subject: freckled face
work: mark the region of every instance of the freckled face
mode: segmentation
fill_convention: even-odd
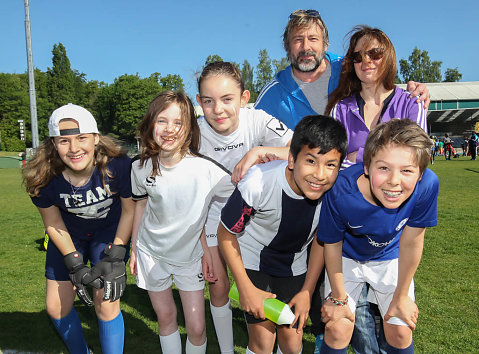
[[[183,124],[180,107],[176,104],[172,103],[164,110],[157,115],[153,132],[155,142],[161,147],[163,153],[170,153],[179,151],[182,138],[184,134],[181,128]]]
[[[366,193],[365,198],[375,204],[378,202],[388,209],[393,209],[397,208],[409,198],[413,192],[417,183],[421,177],[420,169],[416,161],[413,148],[391,144],[380,150],[371,160],[370,166],[364,168],[365,174],[369,176],[369,193]]]

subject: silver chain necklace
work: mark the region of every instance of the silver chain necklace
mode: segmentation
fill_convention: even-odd
[[[75,207],[78,207],[83,203],[81,199],[77,199],[77,192],[90,181],[91,178],[94,170],[92,172],[86,181],[86,182],[81,185],[77,187],[74,187],[71,181],[70,175],[67,175],[69,184],[70,184],[71,189],[71,193],[70,195],[72,199],[73,203]]]

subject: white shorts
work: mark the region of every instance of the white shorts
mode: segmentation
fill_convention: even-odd
[[[187,266],[176,266],[157,259],[137,249],[137,270],[138,274],[136,279],[136,283],[138,287],[146,290],[158,292],[166,290],[172,286],[173,281],[179,290],[186,291],[192,291],[203,290],[205,286],[202,270],[201,259]]]
[[[368,302],[377,303],[381,314],[383,318],[388,310],[397,286],[398,270],[398,259],[379,261],[374,261],[360,262],[342,256],[342,264],[344,284],[345,290],[348,296],[348,304],[353,314],[356,308],[356,304],[359,299],[364,283],[368,283],[370,287],[368,295]],[[405,322],[397,317],[392,317],[387,322],[391,324],[407,326]],[[324,298],[330,293],[331,288],[328,276],[326,276],[325,281]],[[412,281],[409,287],[408,295],[415,302],[414,289],[414,281]]]

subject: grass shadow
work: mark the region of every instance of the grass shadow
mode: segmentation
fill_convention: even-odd
[[[45,240],[43,236],[42,238],[38,239],[35,240],[35,244],[38,246],[36,246],[39,251],[46,251],[44,247],[44,240]]]

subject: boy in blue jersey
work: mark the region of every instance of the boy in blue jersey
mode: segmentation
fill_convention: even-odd
[[[296,127],[291,143],[288,161],[279,160],[260,165],[253,166],[239,183],[223,209],[221,215],[221,222],[218,229],[218,238],[220,249],[235,279],[238,288],[240,301],[248,324],[249,340],[246,353],[271,353],[277,336],[279,347],[277,352],[292,353],[300,353],[302,346],[302,330],[307,320],[311,293],[298,295],[305,282],[307,266],[307,249],[314,237],[320,212],[322,197],[334,184],[347,149],[347,139],[343,125],[329,116],[306,116]],[[275,324],[264,317],[263,306],[264,299],[275,297],[295,307],[295,322],[291,326]],[[313,260],[323,265],[322,248],[316,240],[313,246],[314,250],[319,249],[320,255]],[[309,298],[303,302],[304,296]],[[297,323],[297,328],[292,328]]]
[[[377,303],[384,321],[384,330],[388,346],[387,353],[413,353],[412,333],[417,323],[418,309],[414,301],[414,289],[413,278],[421,258],[426,227],[437,225],[437,212],[438,178],[433,172],[427,169],[431,147],[431,140],[416,123],[409,120],[394,119],[376,127],[367,138],[364,154],[364,164],[357,164],[341,172],[334,187],[326,196],[323,203],[318,226],[318,239],[324,242],[324,257],[328,276],[325,285],[326,300],[321,311],[326,327],[321,353],[345,353],[353,331],[355,306],[365,282],[370,285],[369,300]]]

